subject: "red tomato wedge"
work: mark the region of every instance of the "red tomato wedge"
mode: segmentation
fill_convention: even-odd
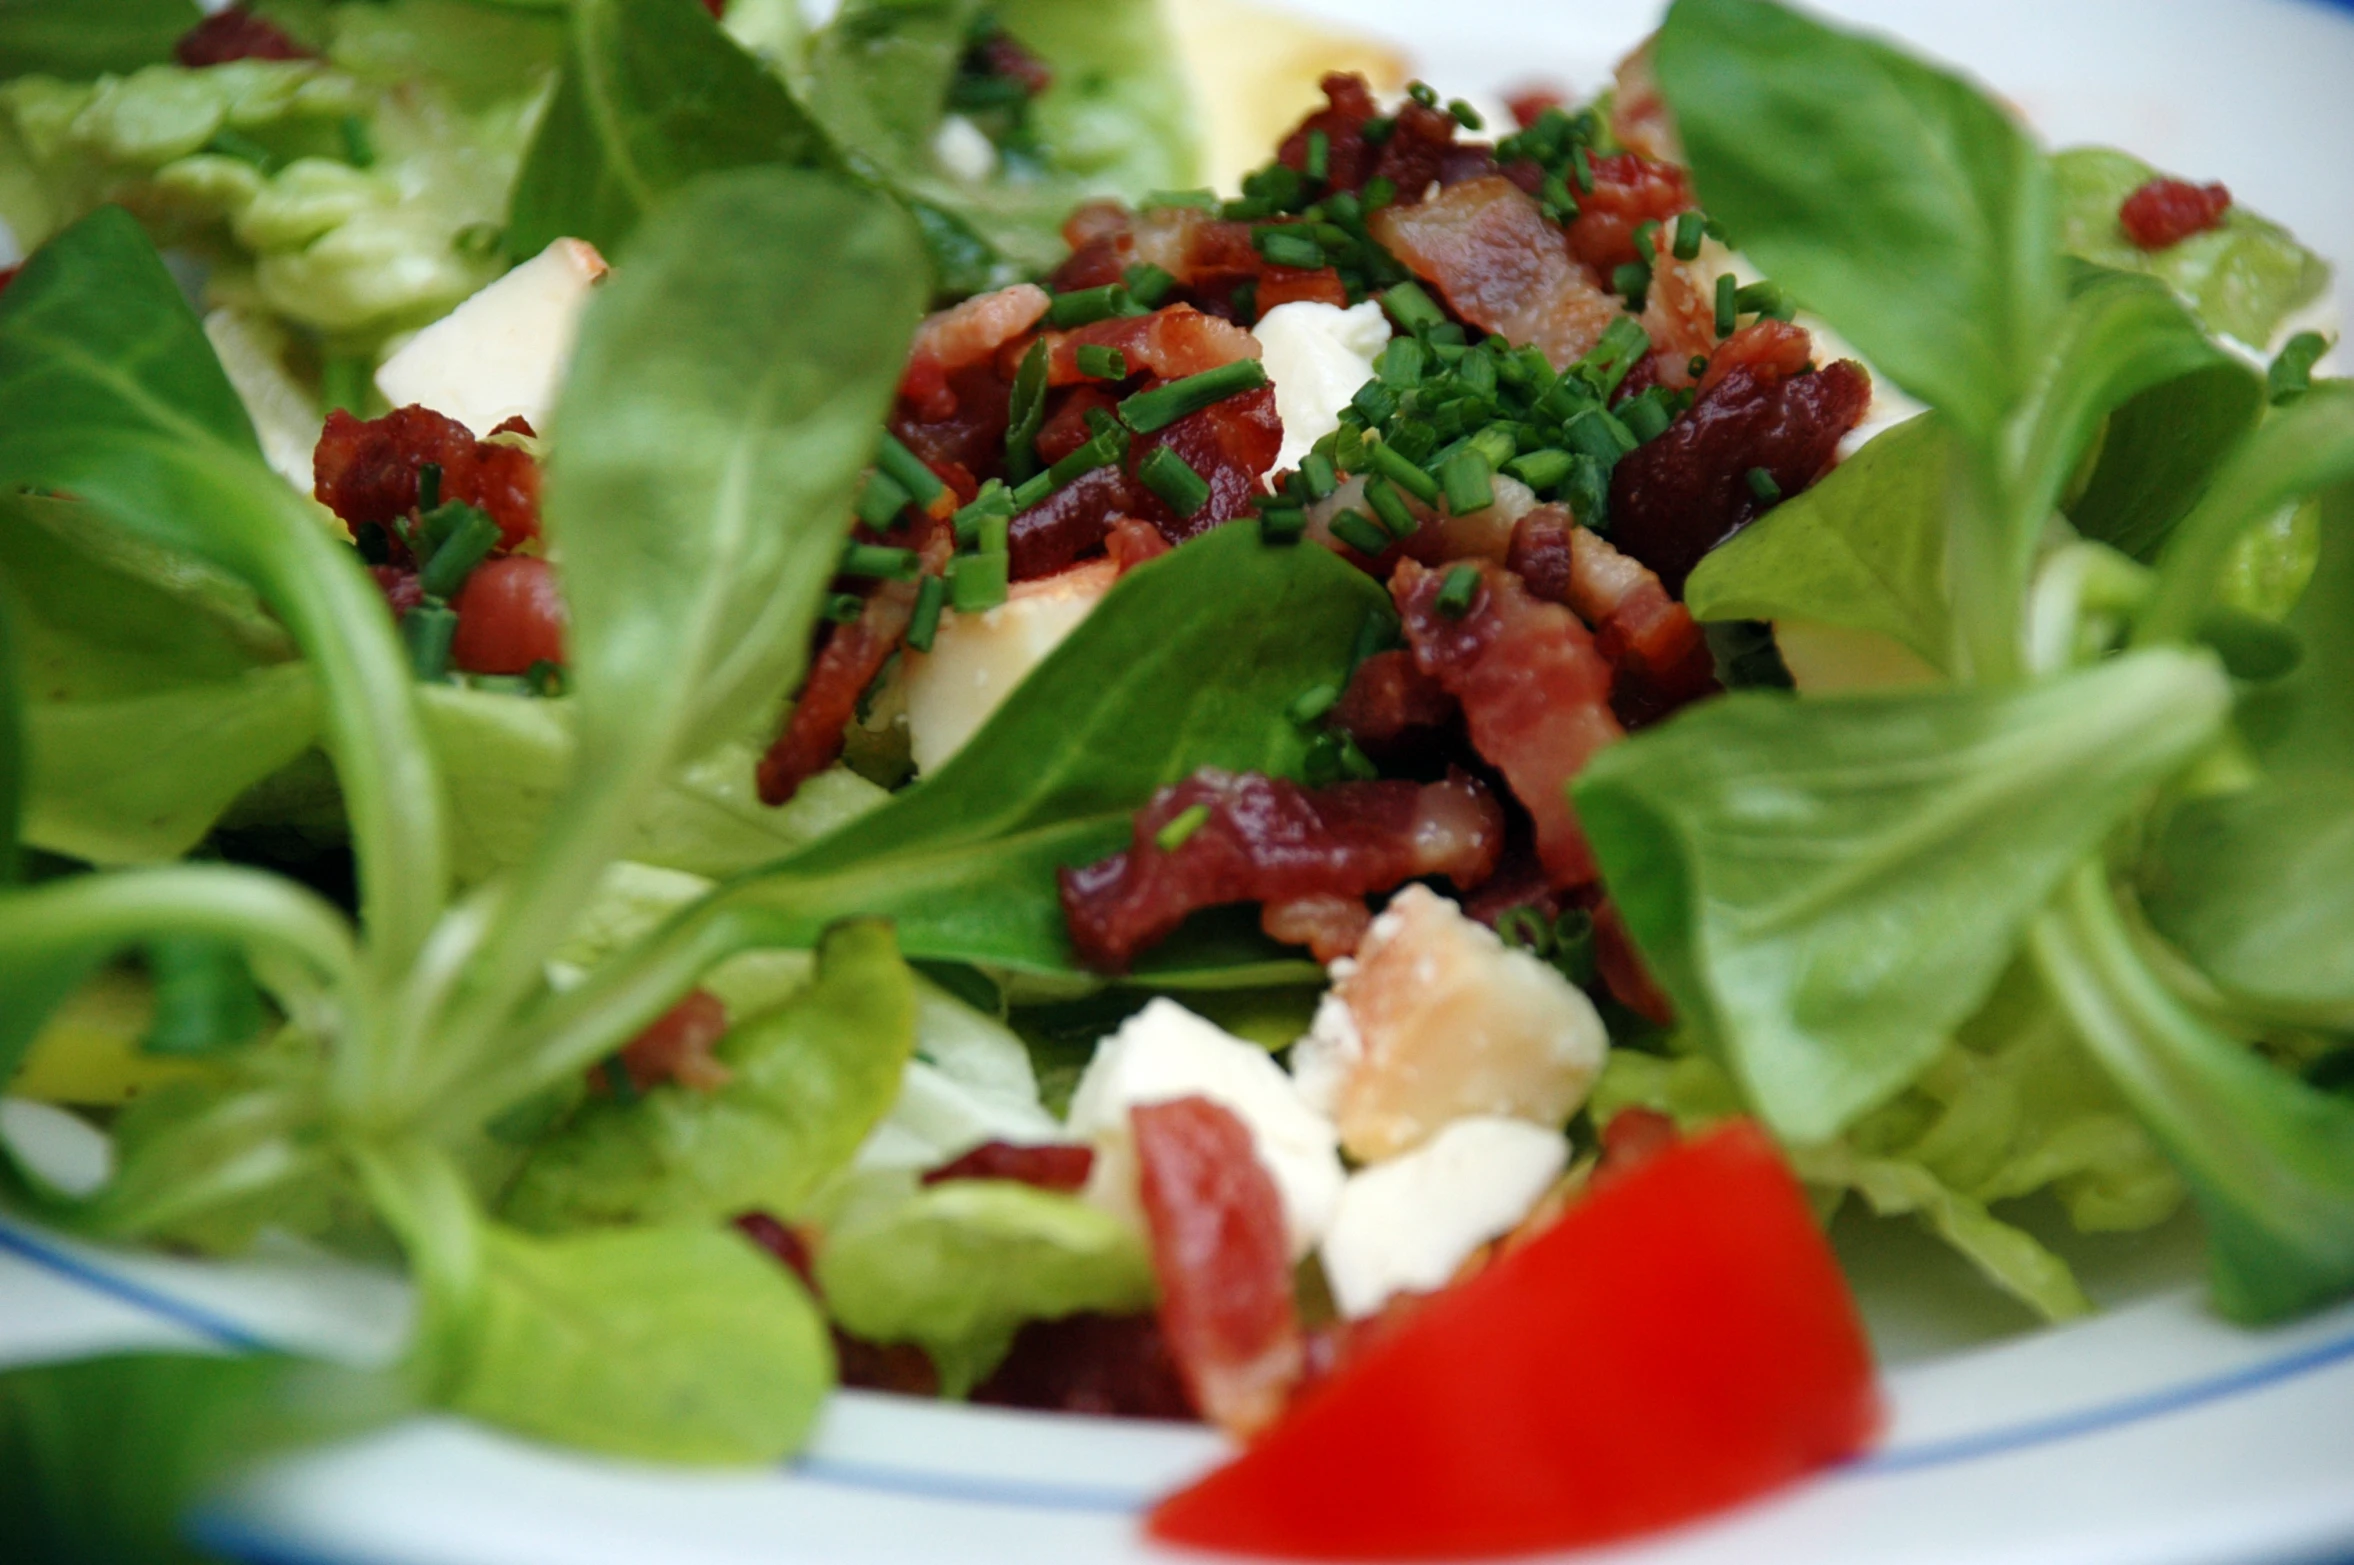
[[[1762,1131],[1743,1121],[1658,1153],[1595,1189],[1547,1232],[1428,1305],[1300,1403],[1242,1456],[1161,1504],[1148,1524],[1157,1539],[1216,1550],[1312,1558],[1415,1559],[1497,1554],[1598,1543],[1698,1518],[1857,1453],[1874,1434],[1880,1415],[1868,1343],[1852,1299],[1796,1182]]]

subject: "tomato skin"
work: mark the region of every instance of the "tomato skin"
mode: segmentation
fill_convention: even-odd
[[[564,662],[565,605],[549,562],[534,556],[509,556],[486,561],[472,573],[452,604],[459,618],[451,648],[454,666],[471,673],[508,675],[523,674],[539,661]]]
[[[1148,1523],[1154,1537],[1197,1547],[1308,1558],[1416,1559],[1486,1555],[1599,1543],[1689,1520],[1755,1496],[1859,1451],[1881,1417],[1867,1340],[1844,1281],[1795,1181],[1762,1131],[1743,1121],[1659,1154],[1592,1192],[1550,1230],[1428,1306],[1303,1400],[1244,1455],[1161,1504]]]

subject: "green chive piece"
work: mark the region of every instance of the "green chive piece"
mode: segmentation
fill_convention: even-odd
[[[1301,780],[1310,789],[1319,789],[1330,786],[1340,779],[1340,749],[1338,736],[1321,732],[1309,741],[1302,759]]]
[[[524,677],[533,694],[545,698],[555,698],[568,694],[568,677],[562,665],[547,659],[536,660],[526,671]]]
[[[1286,505],[1264,505],[1260,512],[1260,535],[1263,543],[1270,546],[1290,546],[1298,543],[1305,534],[1306,519],[1304,510],[1296,506]]]
[[[1034,483],[1043,481],[1047,493],[1058,491],[1088,473],[1121,461],[1127,455],[1128,437],[1125,431],[1115,426],[1107,431],[1100,431],[1087,442],[1056,463]],[[1016,494],[1016,512],[1027,509],[1039,500],[1026,498],[1031,485],[1025,484]]]
[[[1499,469],[1516,455],[1518,450],[1518,437],[1510,424],[1498,423],[1481,430],[1470,438],[1470,446],[1485,458],[1491,471]]]
[[[1184,810],[1163,825],[1154,838],[1156,847],[1163,853],[1176,853],[1210,820],[1211,811],[1207,804],[1197,803]]]
[[[1040,473],[1025,481],[1011,491],[1012,514],[1025,512],[1041,503],[1054,492],[1055,486],[1049,473]],[[982,522],[976,520],[976,529]]]
[[[893,581],[914,581],[921,571],[921,559],[913,549],[853,543],[845,547],[837,568],[838,575],[854,578]]]
[[[1678,261],[1691,261],[1697,258],[1705,232],[1706,218],[1697,211],[1687,211],[1677,217],[1672,244],[1672,253]]]
[[[1341,774],[1352,780],[1370,781],[1379,777],[1378,767],[1366,756],[1353,737],[1344,734],[1337,736]]]
[[[974,500],[957,511],[952,521],[956,543],[961,548],[970,549],[976,545],[984,518],[995,516],[1011,517],[1015,512],[1014,495],[1000,480],[991,479],[984,484]]]
[[[1657,219],[1649,219],[1638,225],[1634,235],[1634,241],[1637,252],[1647,270],[1656,268],[1658,259],[1657,236],[1663,226]]]
[[[1004,603],[1008,595],[1008,556],[1002,552],[959,556],[951,563],[949,589],[951,604],[960,613],[983,613]]]
[[[417,470],[417,509],[420,514],[431,512],[439,508],[443,471],[439,464],[427,462],[420,465]]]
[[[1365,184],[1359,194],[1365,213],[1371,214],[1391,205],[1397,198],[1397,189],[1394,182],[1385,176],[1376,176]],[[1379,122],[1369,121],[1365,127],[1367,145],[1375,145],[1370,134],[1374,124]]]
[[[1434,604],[1440,614],[1449,619],[1460,619],[1469,613],[1475,602],[1482,585],[1481,575],[1474,566],[1458,565],[1448,570]]]
[[[1552,934],[1552,962],[1575,987],[1588,987],[1596,977],[1595,932],[1592,915],[1588,910],[1574,908],[1564,912],[1556,922]]]
[[[1567,477],[1575,461],[1571,453],[1555,448],[1546,448],[1522,455],[1506,463],[1504,470],[1540,494],[1551,491]]]
[[[1366,121],[1360,129],[1361,138],[1367,147],[1377,147],[1386,143],[1395,132],[1395,119],[1390,117],[1376,117]]]
[[[1082,375],[1100,380],[1119,381],[1127,378],[1129,369],[1125,353],[1119,348],[1096,344],[1082,344],[1077,348],[1075,356],[1077,368]]]
[[[1330,521],[1329,530],[1334,537],[1359,553],[1370,558],[1377,557],[1387,551],[1393,540],[1383,528],[1362,512],[1345,508]]]
[[[1611,324],[1595,347],[1572,367],[1572,371],[1582,377],[1604,400],[1613,394],[1634,366],[1650,350],[1650,340],[1644,328],[1632,315],[1622,315]]]
[[[1752,494],[1763,504],[1771,505],[1782,499],[1782,490],[1772,474],[1765,467],[1751,467],[1746,474],[1746,483]]]
[[[635,1102],[639,1094],[625,1062],[619,1054],[609,1055],[602,1063],[601,1071],[609,1091],[617,1103],[627,1105]]]
[[[1612,272],[1611,290],[1622,296],[1630,313],[1640,313],[1647,304],[1647,294],[1652,275],[1649,267],[1638,261],[1621,265]]]
[[[1254,248],[1271,265],[1298,270],[1318,270],[1327,265],[1327,259],[1323,247],[1313,238],[1288,228],[1260,228],[1253,235]]]
[[[1475,133],[1484,129],[1484,119],[1466,100],[1456,99],[1447,103],[1447,110],[1461,127]]]
[[[1426,362],[1426,354],[1422,342],[1412,336],[1401,336],[1394,339],[1383,348],[1375,360],[1376,375],[1383,384],[1396,390],[1410,389],[1420,382]]]
[[[1329,178],[1330,137],[1324,130],[1316,130],[1309,134],[1306,145],[1303,171],[1308,178],[1321,182]]]
[[[1687,361],[1687,373],[1696,380],[1704,376],[1710,364],[1709,356],[1696,354]]]
[[[1494,504],[1493,467],[1487,454],[1476,445],[1467,445],[1448,457],[1441,469],[1441,480],[1448,514],[1457,517],[1468,516],[1487,509]]]
[[[1715,287],[1715,335],[1720,339],[1732,335],[1737,325],[1738,302],[1737,281],[1731,273],[1719,275]]]
[[[413,673],[419,681],[438,682],[447,676],[452,641],[457,623],[457,615],[444,604],[428,603],[410,611],[402,620],[400,628]]]
[[[1211,486],[1173,449],[1163,446],[1154,449],[1138,466],[1136,475],[1181,518],[1189,518],[1199,513],[1211,498]]]
[[[1384,651],[1396,649],[1402,644],[1402,625],[1387,605],[1370,611],[1362,622],[1352,645],[1350,664],[1352,671],[1372,657]]]
[[[1032,344],[1020,363],[1012,388],[1006,442],[1008,476],[1017,483],[1031,477],[1040,467],[1035,441],[1043,427],[1050,366],[1047,344],[1042,338]]]
[[[1380,303],[1399,329],[1411,333],[1443,323],[1446,319],[1444,312],[1418,283],[1407,281],[1395,285],[1380,294]]]
[[[1650,390],[1622,404],[1617,411],[1617,416],[1639,444],[1648,442],[1664,432],[1672,421],[1672,416],[1661,399]]]
[[[1009,548],[1010,516],[991,512],[981,517],[978,524],[976,553],[1004,552]]]
[[[1341,697],[1341,690],[1335,685],[1327,683],[1313,686],[1294,700],[1287,709],[1290,719],[1299,726],[1306,727],[1316,723],[1337,705]]]
[[[1753,313],[1786,320],[1794,310],[1779,287],[1771,281],[1762,281],[1739,288],[1735,295],[1735,306],[1739,313]]]
[[[839,625],[855,624],[863,617],[864,600],[855,594],[842,593],[830,595],[822,610],[822,615],[826,620]]]
[[[205,152],[250,164],[266,173],[274,171],[277,166],[277,158],[267,147],[236,130],[224,128],[214,134],[201,150]]]
[[[1257,359],[1243,359],[1130,396],[1119,404],[1119,418],[1137,434],[1151,434],[1231,397],[1265,387],[1268,383],[1265,369]]]
[[[1103,320],[1146,313],[1137,304],[1124,285],[1112,284],[1055,296],[1048,312],[1049,323],[1059,329],[1073,329]]]
[[[1572,149],[1571,164],[1572,176],[1579,192],[1590,195],[1596,186],[1589,153],[1585,145],[1581,143]]]
[[[922,578],[906,638],[909,645],[919,652],[930,652],[934,644],[947,593],[947,583],[939,576],[927,575]]]
[[[1375,477],[1367,481],[1365,497],[1381,527],[1393,540],[1402,541],[1412,536],[1418,530],[1418,523],[1395,486],[1383,477]]]
[[[1149,262],[1129,266],[1124,273],[1124,282],[1134,302],[1147,309],[1157,308],[1176,285],[1176,278],[1169,271]]]
[[[347,163],[355,169],[366,170],[376,166],[377,156],[370,128],[365,120],[356,116],[347,116],[341,120],[338,127]]]
[[[945,491],[945,486],[926,464],[887,430],[882,438],[877,457],[877,466],[905,491],[916,506],[929,510]]]
[[[878,468],[868,476],[855,504],[855,512],[861,522],[875,530],[886,531],[898,525],[901,514],[912,502],[912,496],[894,477]]]
[[[1552,928],[1540,910],[1532,906],[1523,905],[1512,908],[1499,917],[1495,927],[1498,935],[1508,947],[1525,951],[1540,958],[1546,957],[1552,949]]]
[[[453,597],[501,539],[500,528],[487,514],[471,506],[458,505],[435,512],[436,516],[455,511],[454,523],[419,574],[419,586],[427,597],[446,599]]]
[[[2276,406],[2293,402],[2310,390],[2314,365],[2330,350],[2329,340],[2317,332],[2307,331],[2297,334],[2289,340],[2268,368],[2267,377],[2269,399]]]
[[[1368,447],[1367,456],[1371,470],[1399,485],[1427,505],[1437,503],[1440,491],[1438,480],[1388,442]]]
[[[1329,497],[1338,487],[1338,475],[1332,458],[1320,450],[1312,450],[1302,459],[1298,475],[1311,500],[1322,500]]]

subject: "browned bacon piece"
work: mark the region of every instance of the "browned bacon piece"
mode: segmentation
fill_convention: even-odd
[[[1582,886],[1596,877],[1592,855],[1568,804],[1566,788],[1592,755],[1624,734],[1610,706],[1612,673],[1583,624],[1568,609],[1535,598],[1515,575],[1486,561],[1433,571],[1407,560],[1392,578],[1391,587],[1416,664],[1459,700],[1474,749],[1501,771],[1535,823],[1539,855],[1554,885]],[[1460,568],[1479,571],[1482,586],[1468,611],[1454,618],[1438,607],[1445,579]]]
[[[1409,734],[1445,725],[1457,714],[1456,703],[1446,690],[1418,668],[1409,652],[1398,650],[1376,654],[1359,665],[1333,714],[1336,725],[1363,745],[1379,749],[1393,744]]]
[[[306,49],[275,24],[234,5],[207,17],[179,38],[174,48],[175,61],[186,68],[204,68],[244,60],[289,61],[317,58],[311,50]]]
[[[1428,786],[1406,781],[1345,782],[1314,791],[1286,780],[1207,769],[1157,793],[1137,816],[1130,848],[1092,865],[1060,871],[1061,897],[1074,946],[1085,965],[1103,972],[1123,972],[1138,953],[1164,938],[1196,910],[1235,903],[1288,904],[1310,897],[1362,897],[1426,875],[1444,875],[1462,890],[1475,886],[1491,872],[1504,835],[1502,809],[1482,785],[1462,773]],[[1190,814],[1199,823],[1170,849],[1158,841],[1170,823]]]
[[[1194,1403],[1209,1419],[1239,1437],[1254,1434],[1278,1418],[1303,1370],[1303,1344],[1293,1294],[1292,1271],[1280,1194],[1258,1159],[1249,1130],[1228,1108],[1199,1096],[1134,1107],[1131,1114],[1140,1192],[1161,1299],[1159,1321]]]
[[[1708,552],[1741,530],[1765,508],[1748,475],[1761,468],[1782,496],[1794,496],[1812,485],[1835,461],[1839,440],[1863,418],[1872,397],[1868,372],[1850,360],[1810,373],[1781,375],[1773,363],[1741,364],[1724,376],[1662,434],[1623,458],[1614,470],[1610,499],[1612,541],[1656,572],[1670,591],[1679,595],[1690,572]]]
[[[488,513],[501,529],[501,548],[512,549],[538,536],[541,471],[532,454],[516,447],[478,442],[464,424],[420,406],[409,406],[365,422],[341,410],[330,412],[314,456],[315,497],[354,529],[370,523],[386,527],[419,505],[419,468],[430,463],[441,468],[440,499],[474,505]]]
[[[712,1091],[729,1083],[733,1073],[710,1052],[729,1029],[725,1004],[708,991],[697,988],[622,1048],[618,1056],[634,1091],[643,1092],[670,1082],[698,1091]],[[602,1068],[589,1073],[590,1091],[604,1094],[611,1088]]]
[[[1736,370],[1746,369],[1767,380],[1781,380],[1807,372],[1812,363],[1812,338],[1806,328],[1767,317],[1742,327],[1715,347],[1696,389],[1703,394],[1713,390]]]
[[[2153,178],[2130,194],[2120,208],[2120,224],[2131,241],[2143,251],[2165,250],[2195,235],[2222,225],[2233,203],[2228,187],[2218,183],[2201,186],[2169,178]]]
[[[1324,965],[1354,954],[1371,926],[1371,914],[1361,897],[1318,894],[1264,905],[1260,919],[1263,931],[1277,943],[1307,947],[1317,962]]]
[[[1390,180],[1402,202],[1417,202],[1431,183],[1459,170],[1493,171],[1486,149],[1456,145],[1457,124],[1450,113],[1409,100],[1396,111],[1388,137],[1376,146],[1367,145],[1364,129],[1371,120],[1383,117],[1365,79],[1354,74],[1332,73],[1322,79],[1328,105],[1305,120],[1280,147],[1277,160],[1295,170],[1306,170],[1311,136],[1320,131],[1326,139],[1326,189],[1354,192],[1376,177]]]
[[[1508,563],[1534,596],[1570,607],[1594,630],[1597,649],[1615,670],[1613,705],[1628,727],[1639,726],[1718,689],[1712,656],[1688,610],[1669,596],[1655,574],[1592,531],[1577,524],[1562,506],[1545,506],[1526,514],[1516,526]]]
[[[1021,284],[974,297],[927,318],[917,329],[902,378],[901,395],[925,422],[951,418],[959,405],[949,379],[955,372],[989,360],[1006,344],[1028,333],[1046,314],[1051,301],[1045,290],[1033,284]]]
[[[1687,174],[1675,165],[1651,161],[1628,152],[1592,160],[1593,189],[1578,192],[1579,216],[1566,228],[1571,251],[1601,279],[1607,281],[1616,267],[1639,260],[1635,234],[1644,222],[1655,221],[1669,227],[1678,215],[1696,206]],[[1661,234],[1655,252],[1664,254],[1670,247],[1670,235]]]
[[[1077,365],[1077,351],[1083,344],[1115,348],[1125,356],[1130,376],[1147,373],[1165,380],[1179,379],[1243,359],[1259,359],[1261,344],[1243,328],[1185,305],[1176,305],[1145,316],[1109,319],[1067,332],[1048,332],[1050,385],[1067,386],[1088,381]]]
[[[1596,970],[1613,996],[1622,1004],[1660,1027],[1674,1025],[1673,1005],[1649,973],[1615,906],[1606,900],[1594,909]]]
[[[762,760],[756,777],[761,801],[774,807],[790,801],[804,782],[831,766],[841,753],[848,725],[854,720],[858,702],[905,635],[913,614],[918,584],[911,582],[886,582],[869,594],[857,622],[833,626],[782,731]]]
[[[970,1396],[978,1404],[1098,1416],[1191,1421],[1197,1417],[1158,1319],[1152,1315],[1118,1316],[1082,1314],[1057,1320],[1028,1322],[1018,1331],[1006,1359]]]
[[[1003,467],[1005,435],[1009,421],[1011,386],[1007,378],[1000,375],[992,358],[949,374],[944,405],[951,409],[940,417],[930,417],[903,393],[890,419],[891,431],[954,489],[959,505],[973,498],[984,478],[998,474]]]
[[[1169,552],[1173,547],[1159,530],[1148,523],[1131,518],[1123,518],[1113,523],[1105,538],[1107,554],[1122,574]]]
[[[1094,1162],[1093,1148],[1082,1145],[1019,1145],[993,1140],[923,1174],[920,1182],[926,1186],[961,1180],[996,1180],[1018,1182],[1046,1190],[1070,1193],[1085,1187]]]
[[[1451,186],[1418,205],[1385,207],[1370,220],[1371,233],[1420,278],[1437,287],[1455,313],[1478,328],[1503,334],[1516,345],[1538,347],[1556,368],[1566,367],[1593,347],[1620,312],[1617,301],[1603,292],[1569,256],[1560,231],[1547,222],[1535,202],[1508,178],[1489,176]]]

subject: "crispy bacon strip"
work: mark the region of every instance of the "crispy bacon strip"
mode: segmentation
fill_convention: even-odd
[[[756,775],[762,802],[775,807],[790,801],[804,782],[828,768],[841,754],[848,725],[854,720],[859,700],[904,637],[913,616],[918,584],[895,582],[882,584],[868,596],[857,622],[835,626],[815,662],[782,732],[762,759]]]
[[[1602,291],[1569,255],[1559,230],[1548,224],[1534,201],[1509,179],[1491,175],[1449,187],[1419,205],[1386,207],[1370,220],[1371,233],[1419,277],[1435,285],[1458,316],[1484,330],[1502,333],[1516,345],[1536,345],[1556,368],[1566,367],[1590,350],[1620,312],[1617,301]]]
[[[175,62],[187,68],[204,68],[244,60],[291,61],[318,58],[275,24],[236,5],[207,17],[178,39],[174,47]]]
[[[1612,673],[1583,624],[1566,608],[1537,599],[1511,571],[1481,561],[1452,568],[1478,570],[1483,584],[1467,613],[1452,618],[1438,608],[1446,576],[1407,560],[1400,565],[1390,584],[1416,664],[1461,703],[1475,750],[1502,772],[1535,824],[1539,854],[1554,885],[1572,888],[1595,878],[1593,857],[1567,802],[1566,787],[1593,754],[1624,734],[1610,706]]]
[[[1094,1162],[1093,1148],[1083,1145],[1019,1145],[993,1140],[923,1174],[920,1182],[926,1186],[961,1180],[997,1180],[1019,1182],[1050,1191],[1075,1192],[1086,1184]]]
[[[1061,897],[1073,943],[1083,963],[1102,972],[1119,972],[1199,909],[1235,903],[1296,904],[1309,897],[1362,897],[1426,875],[1444,875],[1462,890],[1474,887],[1491,873],[1504,836],[1502,810],[1480,783],[1460,773],[1429,786],[1403,781],[1348,782],[1313,791],[1282,779],[1205,769],[1180,784],[1160,790],[1137,816],[1130,848],[1093,865],[1060,871]],[[1163,828],[1199,808],[1199,824],[1172,849],[1159,845]]]
[[[420,406],[409,406],[365,422],[340,409],[329,414],[314,454],[314,496],[354,529],[370,523],[386,527],[419,505],[419,469],[428,462],[441,468],[440,499],[474,505],[488,513],[501,529],[501,549],[514,549],[538,536],[541,475],[537,461],[522,448],[478,442],[464,424]]]
[[[1145,316],[1108,319],[1066,332],[1048,332],[1050,386],[1069,386],[1088,381],[1077,365],[1077,351],[1083,344],[1116,348],[1125,355],[1130,375],[1148,373],[1164,380],[1180,379],[1242,359],[1259,359],[1262,351],[1257,339],[1239,326],[1184,305],[1175,305]]]
[[[1597,649],[1618,674],[1613,693],[1614,706],[1627,726],[1639,726],[1718,689],[1713,661],[1701,632],[1684,606],[1670,598],[1655,574],[1589,529],[1579,526],[1562,506],[1546,506],[1526,514],[1516,526],[1508,563],[1534,596],[1571,607],[1595,632]]]
[[[927,422],[952,417],[958,402],[948,379],[957,371],[988,360],[1006,344],[1028,333],[1046,314],[1052,300],[1043,288],[1027,283],[976,296],[929,317],[918,327],[902,379],[901,394]]]
[[[1566,228],[1571,252],[1605,281],[1616,267],[1639,260],[1635,232],[1648,220],[1670,225],[1678,215],[1696,206],[1688,177],[1681,168],[1626,152],[1592,160],[1593,189],[1578,193],[1579,216]],[[1669,248],[1664,238],[1657,249]]]
[[[1249,1130],[1230,1110],[1202,1096],[1134,1107],[1131,1116],[1141,1196],[1161,1298],[1159,1321],[1195,1405],[1222,1428],[1246,1438],[1279,1417],[1303,1371],[1303,1344],[1293,1296],[1292,1273],[1280,1194],[1257,1157]]]
[[[1442,726],[1456,716],[1457,704],[1444,688],[1419,669],[1410,653],[1398,649],[1369,657],[1358,667],[1333,714],[1336,724],[1363,745],[1385,747],[1412,733]]]
[[[1116,1316],[1082,1314],[1057,1320],[1028,1322],[1020,1329],[1004,1362],[970,1395],[973,1403],[1085,1415],[1191,1421],[1198,1417],[1158,1319],[1152,1315]]]

